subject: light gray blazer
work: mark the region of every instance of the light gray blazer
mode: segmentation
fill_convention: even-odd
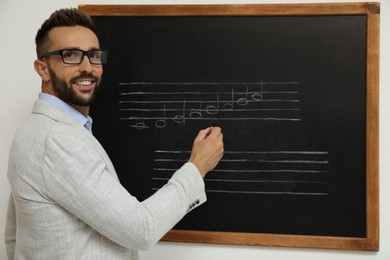
[[[166,185],[145,201],[140,202],[122,187],[112,164],[105,151],[96,139],[82,126],[56,107],[39,99],[34,105],[32,114],[16,133],[10,152],[8,174],[11,190],[5,237],[8,259],[72,259],[104,259],[138,259],[137,249],[144,250],[157,243],[162,236],[168,231],[189,211],[206,201],[204,182],[194,164],[187,163],[175,173]]]

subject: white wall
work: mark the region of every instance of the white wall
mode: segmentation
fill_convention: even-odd
[[[40,90],[40,81],[33,68],[33,62],[35,58],[34,39],[37,30],[41,24],[54,10],[64,7],[75,7],[79,4],[124,4],[222,4],[245,3],[292,3],[315,2],[337,2],[326,0],[313,0],[309,1],[301,0],[270,0],[266,1],[234,0],[215,0],[211,1],[201,0],[172,0],[168,1],[160,0],[118,0],[114,1],[106,0],[84,0],[80,2],[75,0],[0,0],[0,87],[1,91],[0,98],[0,205],[0,260],[6,259],[5,249],[3,236],[4,232],[6,211],[10,189],[6,176],[9,147],[15,130],[24,117],[29,114],[32,104]],[[280,259],[353,260],[390,260],[390,254],[390,154],[390,143],[389,139],[390,127],[390,115],[385,113],[390,111],[390,75],[389,70],[390,64],[390,1],[384,0],[381,3],[381,63],[380,86],[380,186],[380,228],[381,241],[379,252],[365,252],[330,250],[278,248],[200,244],[170,243],[166,242],[160,243],[148,252],[141,252],[141,260],[157,259],[162,260],[192,260],[211,259],[215,260]],[[351,2],[354,0],[345,0]]]

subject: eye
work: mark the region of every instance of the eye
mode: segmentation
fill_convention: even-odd
[[[81,52],[77,50],[67,50],[63,52],[63,58],[66,59],[75,59],[80,57],[80,54]]]
[[[90,58],[96,59],[100,59],[101,55],[101,51],[90,51],[89,54],[88,54]]]

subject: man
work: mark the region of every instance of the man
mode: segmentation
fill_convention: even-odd
[[[37,53],[38,59],[34,63],[34,67],[42,80],[42,92],[34,105],[32,113],[16,134],[11,148],[8,173],[11,189],[5,238],[7,253],[10,259],[138,259],[137,249],[146,249],[153,245],[189,211],[206,201],[203,177],[216,166],[223,154],[223,143],[220,127],[211,127],[200,131],[194,142],[190,159],[172,177],[166,185],[145,201],[139,202],[121,186],[113,166],[104,150],[90,132],[91,119],[88,115],[90,105],[101,80],[103,70],[102,65],[107,59],[107,53],[100,48],[90,17],[73,9],[62,9],[52,14],[42,25],[36,36]]]

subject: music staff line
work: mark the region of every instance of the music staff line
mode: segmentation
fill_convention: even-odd
[[[262,183],[310,183],[323,184],[327,184],[327,182],[319,181],[302,181],[284,180],[246,180],[228,179],[230,180],[224,179],[206,179],[203,181],[210,182],[243,182]],[[168,178],[152,178],[154,180],[158,180],[167,181],[170,179]]]
[[[206,193],[218,193],[237,194],[244,194],[263,195],[296,195],[315,196],[326,196],[330,194],[327,192],[298,192],[278,191],[235,191],[221,190],[205,189]],[[158,188],[152,188],[153,191],[157,191],[160,189]]]
[[[328,182],[320,181],[307,181],[279,180],[249,180],[227,179],[204,179],[205,182],[227,182],[246,183],[290,183],[295,184],[295,183],[314,184],[328,184]],[[171,178],[163,178],[154,177],[151,179],[155,180],[160,181],[167,181]]]
[[[186,121],[189,120],[228,121],[301,121],[301,118],[279,117],[204,117],[204,113],[211,115],[216,114],[220,112],[233,111],[232,109],[225,110],[221,110],[214,107],[210,108],[202,109],[186,109],[185,106],[185,101],[182,108],[174,111],[181,111],[180,114],[175,115],[171,117],[167,117],[166,114],[165,103],[163,109],[155,110],[148,110],[153,112],[159,111],[164,114],[161,116],[150,116],[146,117],[145,115],[139,116],[120,117],[120,121],[127,120],[139,120],[136,124],[130,126],[139,129],[150,128],[145,122],[147,120],[155,120],[155,126],[158,128],[163,128],[167,125],[167,120],[171,120],[179,124],[185,124]],[[299,111],[297,110],[285,109],[281,110],[276,108],[275,110],[267,110],[270,111]],[[144,109],[138,110],[143,112],[148,111]],[[258,110],[244,110],[253,112]],[[242,111],[236,110],[234,112],[240,112]],[[189,111],[188,115],[185,114]],[[159,102],[153,102],[156,103],[161,103]]]
[[[223,193],[283,195],[303,195],[322,196],[329,195],[329,186],[327,166],[329,162],[326,158],[328,155],[328,151],[225,151],[228,158],[232,156],[266,157],[271,156],[271,159],[235,158],[222,159],[219,168],[212,170],[213,174],[209,178],[205,178],[206,188],[206,192],[215,193]],[[156,185],[166,183],[169,179],[169,175],[177,169],[171,167],[160,167],[165,165],[168,166],[178,165],[187,160],[179,158],[162,158],[164,154],[171,157],[176,155],[180,157],[189,155],[190,151],[166,150],[155,150],[156,155],[155,162],[158,166],[153,168],[154,176],[152,178]],[[235,163],[258,163],[247,169],[242,169],[242,165],[235,166]],[[273,158],[278,157],[293,157],[281,160],[283,159]],[[266,169],[260,169],[269,164]],[[313,158],[301,159],[308,156]],[[154,190],[158,190],[158,187],[153,187]]]
[[[228,155],[287,155],[310,155],[323,156],[328,155],[328,151],[224,151],[225,156]],[[250,162],[273,163],[290,163],[313,164],[328,164],[328,160],[264,160],[242,159],[226,159],[222,158],[220,162]],[[212,171],[221,172],[284,172],[301,172],[310,173],[323,172],[325,171],[307,170],[244,170],[231,170],[215,169]],[[155,150],[155,154],[191,154],[191,151],[187,150],[186,151],[174,150]],[[162,159],[156,158],[155,161],[158,162],[183,162],[188,161],[185,159],[173,159],[169,158],[167,159]],[[173,171],[173,168],[155,168],[152,170],[161,171]]]
[[[326,164],[329,162],[327,161],[322,161],[302,160],[263,160],[245,159],[221,159],[220,162],[251,162],[270,163],[290,163],[309,164]],[[156,159],[153,161],[160,162],[184,162],[188,160],[184,159]]]
[[[330,153],[326,151],[224,151],[224,154],[293,154],[322,155],[326,155]],[[155,150],[155,153],[177,153],[181,154],[184,153],[189,154],[193,151],[187,150]]]
[[[164,103],[164,107],[161,109],[147,109],[143,108],[139,109],[120,109],[120,111],[162,112],[164,114],[161,116],[150,116],[146,117],[145,115],[139,116],[120,117],[119,120],[142,120],[131,127],[139,128],[150,128],[145,125],[145,120],[156,120],[155,127],[162,128],[166,126],[166,121],[170,119],[177,123],[181,123],[185,124],[186,120],[211,120],[226,121],[241,120],[239,121],[248,120],[262,120],[285,121],[301,121],[301,118],[275,117],[204,117],[204,113],[209,115],[213,115],[222,112],[232,112],[230,111],[239,112],[248,111],[252,112],[259,111],[298,111],[301,109],[248,109],[242,110],[240,109],[236,110],[231,108],[229,109],[220,109],[214,106],[209,106],[204,109],[200,108],[196,108],[186,109],[186,101],[183,102],[183,108],[179,109],[172,109],[168,110],[165,108],[165,104],[174,102],[177,103],[181,103],[182,101],[177,102],[175,101],[168,102],[164,101],[122,101],[124,102],[150,104],[159,103]],[[171,117],[166,117],[166,112],[170,111],[174,111],[182,113]],[[193,101],[193,103],[203,103],[198,101]],[[186,114],[189,110],[188,117]]]
[[[123,108],[118,110],[123,111],[128,111],[147,112],[173,112],[184,111],[181,109],[157,109],[159,108],[154,109],[136,108]],[[235,109],[236,112],[245,112],[264,111],[300,111],[300,109],[298,108],[290,108],[280,109],[261,108],[257,109]],[[207,112],[207,109],[197,109],[197,111],[202,112]],[[190,111],[190,112],[194,110],[195,109],[185,109],[186,112]]]
[[[149,118],[141,117],[132,117],[120,118],[120,120],[156,120],[159,122],[156,122],[156,127],[160,128],[164,128],[166,125],[166,120],[171,119],[177,123],[184,123],[184,121],[189,120],[201,120],[212,121],[216,120],[221,121],[250,121],[248,120],[259,121],[263,120],[266,121],[301,121],[301,119],[297,118],[286,118],[268,117],[264,118],[254,117],[247,117],[231,118],[233,117],[225,118],[214,117],[212,118],[200,118],[188,117],[184,116],[179,119],[175,118],[159,117],[147,117]],[[138,122],[145,128],[149,128],[149,126],[143,125],[146,123],[142,122]],[[133,125],[131,126],[137,128],[137,124]]]
[[[128,86],[137,85],[180,85],[178,86],[185,85],[197,85],[195,86],[204,85],[254,85],[258,85],[262,86],[267,85],[298,85],[302,83],[298,81],[263,81],[261,78],[260,82],[141,82],[119,82],[118,84],[121,86],[125,86],[130,85]]]
[[[311,170],[297,170],[287,169],[267,170],[247,170],[235,169],[231,170],[223,169],[214,169],[210,172],[216,172],[235,173],[326,173],[329,171]],[[153,168],[153,171],[162,171],[173,172],[177,170],[176,168]]]
[[[198,92],[184,91],[182,92],[119,92],[119,94],[123,96],[140,95],[181,95],[185,94],[190,95],[229,95],[233,92]],[[252,94],[250,95],[257,94],[299,94],[299,92],[297,91],[267,91],[259,90],[261,91],[243,92],[235,92],[233,93],[237,95],[241,95]]]
[[[266,92],[262,90],[258,91],[249,91],[247,86],[245,92],[237,92],[233,88],[231,92],[164,92],[120,92],[120,95],[125,96],[134,96],[138,95],[145,96],[151,95],[152,96],[166,95],[173,96],[177,95],[181,97],[190,95],[194,95],[199,96],[206,95],[207,97],[211,96],[215,96],[217,98],[214,100],[148,100],[120,100],[119,103],[122,104],[130,103],[137,104],[148,104],[161,103],[168,104],[183,103],[184,101],[188,104],[194,103],[199,104],[211,103],[213,104],[217,103],[219,109],[219,104],[223,102],[223,109],[234,109],[233,105],[236,104],[243,106],[250,104],[248,103],[269,102],[290,102],[295,103],[301,101],[298,99],[264,99],[263,95],[268,94],[299,94],[299,91],[268,91]],[[228,95],[232,97],[224,101],[219,99],[221,95]],[[239,96],[239,98],[235,99],[235,96]]]
[[[124,101],[119,101],[120,104],[132,104],[130,103],[137,104],[153,104],[157,103],[170,104],[182,104],[184,103],[189,104],[193,103],[197,104],[214,103],[223,102],[226,106],[225,107],[229,104],[229,109],[228,108],[224,108],[225,110],[233,110],[232,106],[231,108],[233,102],[231,101],[216,101],[210,100],[212,101],[198,100],[183,100],[185,101],[179,100],[158,100],[142,101],[132,100],[128,101],[126,100]],[[246,105],[250,103],[267,102],[285,102],[296,103],[301,101],[298,99],[293,99],[289,100],[283,99],[274,99],[270,100],[246,100],[241,102],[244,103],[245,101],[245,104],[239,104],[242,105]],[[235,101],[236,104],[238,102],[236,101]]]
[[[205,189],[206,193],[218,193],[237,194],[244,194],[263,195],[296,195],[315,196],[325,196],[330,194],[326,192],[271,192],[251,191],[231,191],[221,190],[217,190]],[[153,191],[157,191],[160,189],[158,188],[152,188]]]
[[[264,99],[263,95],[268,94],[299,94],[299,91],[264,91],[263,89],[255,91],[249,91],[248,85],[245,92],[236,91],[233,89],[228,92],[220,91],[222,92],[212,92],[208,91],[200,92],[199,91],[195,92],[185,91],[177,92],[173,91],[165,92],[155,92],[151,91],[145,92],[120,92],[119,94],[122,96],[134,96],[138,95],[145,96],[151,95],[152,96],[162,95],[177,96],[177,95],[181,97],[190,95],[194,95],[199,96],[206,95],[207,97],[212,96],[216,96],[216,100],[186,100],[187,103],[224,103],[224,108],[227,104],[231,109],[234,103],[243,106],[248,104],[262,101],[263,102],[299,102],[299,99]],[[122,100],[118,103],[133,103],[138,104],[161,103],[182,103],[182,100],[152,100],[148,101],[126,100]],[[220,100],[220,96],[225,96],[228,95],[232,98],[225,100]],[[239,96],[240,97],[235,100],[235,96]]]
[[[196,87],[203,86],[244,86],[248,87],[249,86],[255,86],[256,88],[260,88],[260,92],[264,91],[264,86],[271,85],[286,85],[284,86],[293,85],[299,85],[303,82],[295,81],[263,81],[261,78],[260,82],[119,82],[118,85],[121,86],[159,86],[157,87],[166,86],[198,86]]]
[[[320,196],[325,196],[330,194],[327,192],[271,192],[251,191],[234,191],[218,190],[214,190],[206,189],[206,192],[213,193],[221,193],[240,194],[248,194],[267,195],[293,195]]]

